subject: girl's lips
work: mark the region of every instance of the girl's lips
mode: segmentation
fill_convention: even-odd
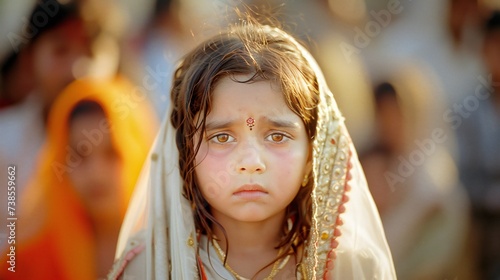
[[[261,186],[257,184],[247,184],[238,188],[233,194],[234,195],[242,198],[249,199],[254,199],[259,198],[268,194],[268,192]]]
[[[262,192],[267,193],[267,191],[261,185],[257,184],[246,184],[241,186],[232,194],[235,194],[241,192]]]

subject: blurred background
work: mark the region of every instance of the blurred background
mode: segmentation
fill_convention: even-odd
[[[281,27],[301,40],[316,58],[341,109],[356,147],[372,193],[380,213],[399,279],[500,279],[500,1],[496,0],[259,0],[144,0],[66,0],[14,1],[0,0],[0,202],[0,220],[7,221],[7,217],[20,217],[14,231],[4,226],[0,227],[1,279],[49,279],[93,279],[105,276],[113,261],[116,240],[124,211],[130,194],[158,125],[166,114],[172,75],[178,60],[194,46],[236,20],[235,8],[247,10]],[[10,245],[16,245],[16,266],[20,273],[8,273]],[[15,195],[9,177],[8,166],[15,168]],[[8,211],[7,205],[15,207],[15,214]],[[40,262],[41,255],[53,256]]]

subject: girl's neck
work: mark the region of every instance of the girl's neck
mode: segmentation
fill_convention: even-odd
[[[217,244],[224,253],[218,253],[220,257],[227,252],[227,261],[226,265],[230,267],[230,272],[249,279],[254,277],[261,278],[273,273],[277,256],[280,250],[276,249],[281,240],[283,229],[282,225],[284,218],[284,210],[283,212],[273,216],[261,222],[245,222],[237,221],[226,216],[218,215],[214,212],[214,216],[217,220],[225,228],[226,234],[225,236],[221,229],[216,226],[213,227],[213,231],[218,240]],[[278,271],[280,274],[293,272],[295,262],[283,262],[283,266]],[[229,245],[228,251],[226,244],[226,237]]]
[[[237,221],[226,216],[217,215],[215,212],[214,216],[217,220],[224,228],[226,232],[226,236],[225,236],[220,228],[216,226],[213,226],[213,232],[218,239],[221,247],[226,252],[226,238],[229,244],[229,255],[249,255],[258,254],[264,252],[274,251],[278,244],[280,243],[283,231],[282,225],[284,218],[284,212],[273,216],[266,220],[258,222],[245,222]]]

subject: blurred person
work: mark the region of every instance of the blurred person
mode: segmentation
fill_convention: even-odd
[[[34,84],[29,67],[29,53],[18,48],[16,44],[19,35],[12,31],[19,30],[23,24],[19,19],[24,15],[29,13],[35,1],[29,0],[27,1],[4,1],[0,2],[0,17],[2,20],[2,24],[0,27],[0,52],[0,110],[21,101],[27,94],[31,92]]]
[[[38,157],[36,174],[32,179],[21,202],[24,206],[20,214],[17,234],[15,272],[7,271],[9,263],[4,260],[1,265],[0,279],[94,279],[104,277],[111,267],[114,257],[118,234],[127,205],[156,131],[156,122],[147,101],[133,102],[134,88],[126,81],[120,78],[111,80],[94,80],[86,79],[78,80],[69,85],[56,100],[49,115],[47,141]],[[132,102],[118,103],[126,99]]]
[[[500,11],[495,11],[487,21],[485,27],[482,53],[486,68],[489,73],[488,78],[489,84],[479,90],[472,93],[460,103],[455,105],[460,111],[456,110],[450,119],[457,128],[457,133],[459,142],[460,164],[460,176],[467,190],[472,203],[472,209],[474,220],[474,228],[477,235],[480,263],[478,269],[482,272],[481,279],[500,279],[500,149],[498,145],[500,140]]]
[[[440,98],[433,96],[432,82],[414,66],[409,66],[388,82],[382,83],[375,88],[376,135],[373,139],[372,148],[361,155],[361,162],[365,171],[369,187],[381,215],[382,221],[393,256],[398,279],[444,279],[459,276],[464,279],[471,278],[469,268],[462,266],[464,250],[466,249],[469,225],[466,195],[459,183],[455,164],[447,150],[446,141],[452,141],[450,130],[435,119]]]
[[[159,119],[163,119],[166,114],[166,110],[170,101],[169,92],[175,68],[182,56],[208,36],[215,33],[230,20],[226,9],[237,4],[221,0],[214,1],[210,0],[154,0],[153,7],[149,20],[136,34],[132,34],[124,45],[124,49],[127,59],[123,64],[124,73],[132,80],[146,89]]]
[[[359,51],[352,49],[356,47],[346,45],[353,29],[356,25],[360,25],[367,14],[365,1],[331,1],[319,0],[316,5],[315,11],[322,11],[324,18],[320,19],[314,12],[307,17],[311,20],[310,28],[315,30],[316,36],[312,38],[314,43],[313,54],[324,71],[326,80],[338,100],[339,107],[346,115],[346,126],[350,129],[356,148],[361,152],[369,146],[369,139],[371,124],[373,117],[373,110],[370,105],[371,97],[371,82],[367,74],[365,62]],[[304,5],[312,5],[307,1],[302,1]]]
[[[484,74],[480,57],[477,52],[480,45],[480,30],[475,20],[465,20],[462,25],[461,38],[458,44],[454,41],[449,22],[451,18],[449,14],[461,9],[456,8],[459,2],[468,1],[475,5],[473,0],[465,0],[451,1],[385,1],[389,3],[399,2],[400,11],[396,19],[393,14],[387,26],[383,26],[376,32],[370,33],[365,25],[363,31],[369,40],[365,48],[359,49],[368,67],[368,71],[372,81],[381,81],[405,65],[407,61],[418,61],[426,66],[431,74],[441,85],[435,92],[444,102],[446,106],[464,98],[479,83],[477,78]],[[370,14],[382,16],[389,9],[369,10]],[[477,17],[478,8],[474,6],[474,10],[470,9],[470,18]],[[377,18],[373,18],[370,22],[374,24],[378,24]]]
[[[467,47],[474,47],[471,49],[476,50],[481,48],[482,26],[485,20],[487,20],[492,12],[500,8],[500,3],[496,0],[451,0],[449,1],[447,20],[448,29],[456,48]]]
[[[174,68],[181,56],[190,49],[193,40],[188,31],[181,21],[179,10],[180,8],[180,1],[174,0],[156,0],[154,5],[155,7],[151,17],[150,21],[144,28],[138,37],[131,38],[131,40],[126,47],[126,51],[132,55],[126,57],[134,57],[130,60],[125,62],[125,70],[131,77],[148,90],[148,95],[153,105],[159,119],[163,119],[170,100],[168,93],[170,89]]]
[[[7,107],[0,111],[0,126],[2,130],[2,138],[0,142],[0,170],[6,170],[9,165],[15,165],[18,170],[16,177],[16,196],[20,197],[34,169],[34,160],[45,138],[45,127],[47,115],[53,101],[58,95],[62,89],[75,79],[88,75],[98,66],[100,73],[112,73],[117,63],[110,59],[101,59],[110,53],[101,48],[102,38],[100,34],[105,33],[101,24],[92,12],[91,1],[71,1],[59,2],[55,0],[44,0],[36,2],[29,17],[25,21],[24,28],[15,34],[17,39],[13,45],[14,51],[18,51],[18,62],[22,68],[18,70],[14,69],[21,78],[30,77],[33,83],[30,87],[33,89],[22,99],[16,100],[17,104]],[[1,228],[0,233],[0,251],[6,245],[4,241],[6,229]],[[7,201],[6,192],[2,186],[0,194],[0,201]],[[7,182],[7,172],[0,172],[0,181]],[[7,209],[0,208],[0,217],[5,218]],[[96,63],[104,60],[108,63],[102,64]],[[101,6],[95,8],[104,9],[102,4]],[[16,81],[9,80],[9,84]]]
[[[480,8],[478,0],[449,0],[448,19],[448,25],[449,31],[452,37],[454,44],[458,46],[464,43],[471,43],[467,41],[469,36],[476,36],[478,35],[471,32],[473,30],[473,26],[477,26],[480,21]]]
[[[12,51],[1,65],[0,76],[0,110],[19,103],[33,90],[34,85],[34,81],[29,68],[29,56],[28,52],[20,50],[22,51],[18,53]]]

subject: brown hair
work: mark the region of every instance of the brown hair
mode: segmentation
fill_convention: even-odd
[[[314,71],[303,56],[295,41],[282,30],[257,23],[251,20],[247,20],[208,40],[186,55],[175,72],[171,98],[173,105],[171,120],[176,130],[176,141],[179,152],[179,162],[181,175],[184,180],[184,195],[191,201],[195,214],[195,223],[198,230],[212,239],[211,225],[216,225],[226,232],[210,213],[210,207],[202,195],[195,179],[195,157],[201,144],[202,137],[195,143],[195,134],[204,135],[206,117],[210,113],[213,90],[221,78],[229,77],[236,81],[234,75],[250,75],[250,79],[236,82],[249,83],[265,80],[279,86],[284,95],[288,107],[303,120],[311,143],[316,133],[317,105],[319,98],[318,82]],[[314,181],[310,175],[308,184],[300,189],[297,195],[287,208],[283,223],[284,235],[279,247],[283,247],[286,256],[291,248],[295,249],[303,244],[308,239],[311,226],[312,208],[311,194]],[[293,221],[293,228],[288,232],[287,221],[290,217]]]

